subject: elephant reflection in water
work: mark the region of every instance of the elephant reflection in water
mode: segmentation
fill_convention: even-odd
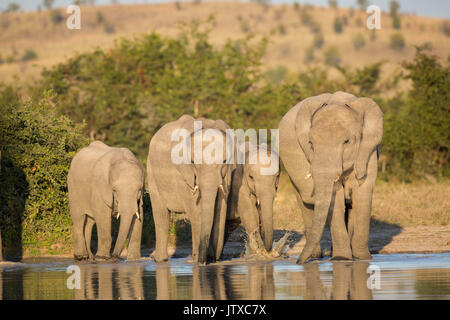
[[[91,265],[80,265],[81,277],[81,289],[75,290],[75,300],[111,300],[115,299],[124,300],[139,300],[144,299],[143,278],[144,266],[139,264],[117,265],[103,264]]]
[[[367,269],[369,266],[369,262],[341,262],[337,261],[333,263],[333,276],[331,294],[330,299],[335,300],[369,300],[373,299],[371,290],[367,286],[367,280],[369,276]],[[315,300],[327,300],[328,298],[324,287],[320,278],[319,267],[317,263],[311,263],[304,266],[306,282],[306,291],[304,299]]]
[[[191,299],[196,300],[213,300],[246,299],[256,300],[265,299],[274,299],[274,289],[273,264],[255,264],[248,266],[248,269],[242,272],[235,272],[232,265],[198,266],[193,266],[192,275],[192,294]],[[170,280],[170,270],[168,264],[158,264],[156,269],[157,299],[162,300],[176,299],[176,293],[171,291]]]

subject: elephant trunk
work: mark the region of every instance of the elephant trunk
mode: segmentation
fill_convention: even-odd
[[[118,236],[115,245],[113,252],[113,257],[119,257],[124,247],[125,242],[128,237],[128,236],[130,229],[132,223],[137,211],[137,209],[134,210],[126,210],[122,215],[120,211],[119,210],[120,218],[120,224]]]
[[[297,261],[297,263],[302,264],[306,262],[311,256],[314,250],[320,242],[333,196],[334,178],[327,178],[323,179],[314,179],[315,187],[314,185],[315,195],[314,212],[311,230],[307,235],[306,244],[300,256]]]
[[[261,232],[263,236],[264,241],[264,245],[267,251],[269,251],[272,249],[273,237],[273,196],[268,196],[266,197],[262,197],[260,203],[261,209]]]
[[[200,205],[201,213],[200,240],[198,254],[198,263],[202,264],[206,264],[207,259],[207,255],[210,242],[210,238],[214,219],[216,199],[217,197],[218,186],[205,185],[207,186],[200,186],[201,194],[201,203]]]

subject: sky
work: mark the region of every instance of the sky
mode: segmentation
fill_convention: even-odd
[[[398,0],[400,4],[400,11],[406,13],[414,13],[420,16],[426,16],[450,19],[450,0]],[[10,2],[15,2],[21,5],[22,10],[36,10],[37,6],[43,2],[42,0],[0,0],[0,10],[4,10]],[[292,3],[296,1],[303,4],[307,3],[317,5],[328,6],[328,0],[271,0],[271,3],[279,4],[282,3]],[[169,2],[165,0],[117,0],[118,3],[126,4],[139,3],[154,3]],[[383,10],[388,11],[390,0],[369,0],[369,3],[377,5]],[[356,7],[357,0],[338,0],[339,6],[346,7]],[[55,0],[54,7],[64,7],[73,3],[73,0]],[[96,0],[95,3],[99,5],[110,4],[112,0]],[[171,0],[169,1],[173,2],[176,0]],[[181,0],[182,3],[185,0]]]

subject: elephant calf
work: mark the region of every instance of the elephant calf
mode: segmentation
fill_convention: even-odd
[[[144,171],[142,166],[130,150],[123,148],[116,148],[110,147],[99,141],[95,141],[78,152],[73,159],[68,173],[68,185],[70,212],[73,222],[74,244],[74,256],[76,260],[90,259],[94,258],[90,249],[91,233],[94,222],[97,226],[98,240],[98,249],[96,255],[97,260],[109,259],[111,244],[111,217],[120,218],[120,228],[113,253],[113,257],[119,257],[131,227],[131,236],[128,247],[127,260],[140,259],[140,248],[143,218]]]
[[[246,143],[244,152],[245,160],[244,164],[238,164],[233,173],[231,191],[227,213],[227,221],[226,234],[228,237],[238,225],[242,224],[248,236],[251,253],[259,253],[271,250],[273,241],[273,203],[278,186],[279,176],[279,166],[278,155],[272,150],[265,145],[256,146],[250,143]],[[257,156],[263,152],[272,160],[277,164],[264,164],[261,157]],[[267,170],[270,165],[275,165],[276,170]]]

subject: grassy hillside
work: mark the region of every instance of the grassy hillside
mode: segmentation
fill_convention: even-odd
[[[372,32],[366,28],[367,13],[354,9],[338,9],[284,5],[263,6],[255,3],[228,2],[199,4],[185,3],[179,4],[171,3],[147,5],[113,5],[92,7],[88,6],[82,7],[82,30],[68,30],[65,25],[66,14],[63,10],[19,13],[0,13],[0,58],[3,62],[0,66],[0,79],[4,81],[13,81],[16,74],[20,81],[39,76],[42,67],[48,67],[60,62],[78,52],[88,51],[97,46],[108,48],[112,46],[115,39],[122,36],[131,37],[138,34],[155,30],[160,34],[174,36],[178,34],[181,23],[196,19],[203,20],[214,14],[214,20],[211,41],[218,45],[223,44],[227,38],[240,38],[247,33],[254,32],[260,35],[270,35],[270,41],[264,61],[264,67],[269,68],[284,66],[289,70],[296,71],[305,66],[306,50],[313,46],[315,37],[320,37],[312,30],[319,25],[323,36],[323,44],[321,48],[315,48],[313,64],[324,64],[324,52],[331,47],[337,48],[343,65],[361,66],[381,60],[387,61],[383,67],[385,76],[390,75],[402,60],[410,60],[414,55],[414,46],[428,42],[433,45],[435,54],[446,61],[450,50],[450,40],[443,31],[444,20],[440,19],[426,18],[409,15],[401,15],[401,29],[397,30],[392,27],[392,18],[386,13],[382,14],[382,30]],[[402,50],[390,49],[390,40],[393,33],[400,33],[405,37],[406,47]],[[337,34],[333,28],[336,16],[343,20],[343,31]],[[365,46],[357,50],[354,45],[354,39],[359,36],[365,40]],[[36,57],[30,54],[30,50],[36,53]],[[312,29],[310,21],[316,25]]]

